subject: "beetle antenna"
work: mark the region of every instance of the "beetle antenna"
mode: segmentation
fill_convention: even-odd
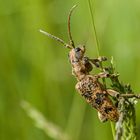
[[[65,47],[70,49],[74,48],[70,45],[66,43],[61,39],[47,32],[40,29],[39,31],[44,34],[53,39],[59,42],[65,46]]]
[[[71,30],[70,25],[71,16],[73,11],[77,6],[78,5],[74,5],[70,10],[68,17],[68,35],[70,43],[70,44],[74,49],[75,47],[74,42],[72,38],[71,32],[70,28]]]

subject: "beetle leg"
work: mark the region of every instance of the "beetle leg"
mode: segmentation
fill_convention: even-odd
[[[98,117],[101,122],[106,122],[108,119],[103,115],[99,112],[98,113]]]
[[[94,76],[97,78],[109,78],[111,75],[109,73],[105,72],[102,72]]]
[[[91,58],[85,57],[85,58],[97,67],[100,67],[100,62],[106,61],[108,59],[104,56],[100,56],[100,57],[92,59]]]
[[[111,96],[117,98],[119,98],[121,94],[120,93],[116,91],[111,89],[107,89],[107,93]]]

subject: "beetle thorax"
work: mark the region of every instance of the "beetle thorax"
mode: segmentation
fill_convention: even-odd
[[[72,73],[75,77],[76,75],[77,80],[79,81],[83,79],[88,73],[87,73],[85,65],[83,63],[84,52],[79,48],[74,48],[76,49],[72,49],[69,53],[69,56],[70,62],[72,66]]]

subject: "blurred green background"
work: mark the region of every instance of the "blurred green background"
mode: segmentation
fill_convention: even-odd
[[[87,0],[72,0],[70,1],[60,0],[2,0],[0,2],[0,140],[52,140],[53,138],[49,135],[48,131],[44,131],[35,126],[35,121],[30,118],[28,113],[21,107],[21,101],[24,100],[42,113],[47,120],[62,129],[62,133],[67,133],[71,140],[112,140],[112,135],[109,121],[106,123],[100,123],[97,117],[97,112],[88,105],[84,101],[75,90],[76,79],[71,74],[71,68],[67,58],[68,50],[64,48],[57,42],[45,36],[39,32],[39,28],[45,30],[67,41],[68,41],[67,32],[67,17],[70,9],[74,4],[78,4],[78,8],[74,12],[72,16],[71,29],[75,44],[86,44],[87,51],[86,54],[93,58],[97,57],[97,53],[93,33],[92,23]],[[125,0],[111,1],[113,0],[95,0],[94,5],[96,27],[101,48],[100,49],[100,54],[109,57],[113,56],[115,60],[117,70],[120,74],[121,81],[131,84],[135,92],[140,92],[140,31],[140,0],[135,0],[131,1]],[[140,132],[140,103],[136,104],[137,126],[137,131]]]

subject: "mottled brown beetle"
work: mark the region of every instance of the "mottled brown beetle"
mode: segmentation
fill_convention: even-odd
[[[110,76],[106,73],[101,73],[94,75],[92,75],[88,72],[92,71],[94,65],[97,67],[99,67],[99,63],[106,60],[106,58],[104,57],[100,57],[96,59],[91,59],[85,56],[85,46],[80,45],[82,46],[75,47],[70,30],[70,20],[73,9],[77,6],[75,4],[71,9],[68,18],[68,33],[70,42],[68,43],[66,43],[61,39],[42,30],[40,30],[40,32],[58,41],[63,44],[66,48],[70,49],[69,55],[69,59],[72,66],[72,73],[76,78],[78,82],[76,85],[76,89],[85,99],[88,103],[98,111],[98,116],[101,121],[104,122],[108,120],[115,121],[115,122],[118,121],[119,115],[119,113],[117,109],[109,97],[109,95],[117,97],[118,93],[112,90],[107,90],[99,80],[99,78],[104,78]]]

